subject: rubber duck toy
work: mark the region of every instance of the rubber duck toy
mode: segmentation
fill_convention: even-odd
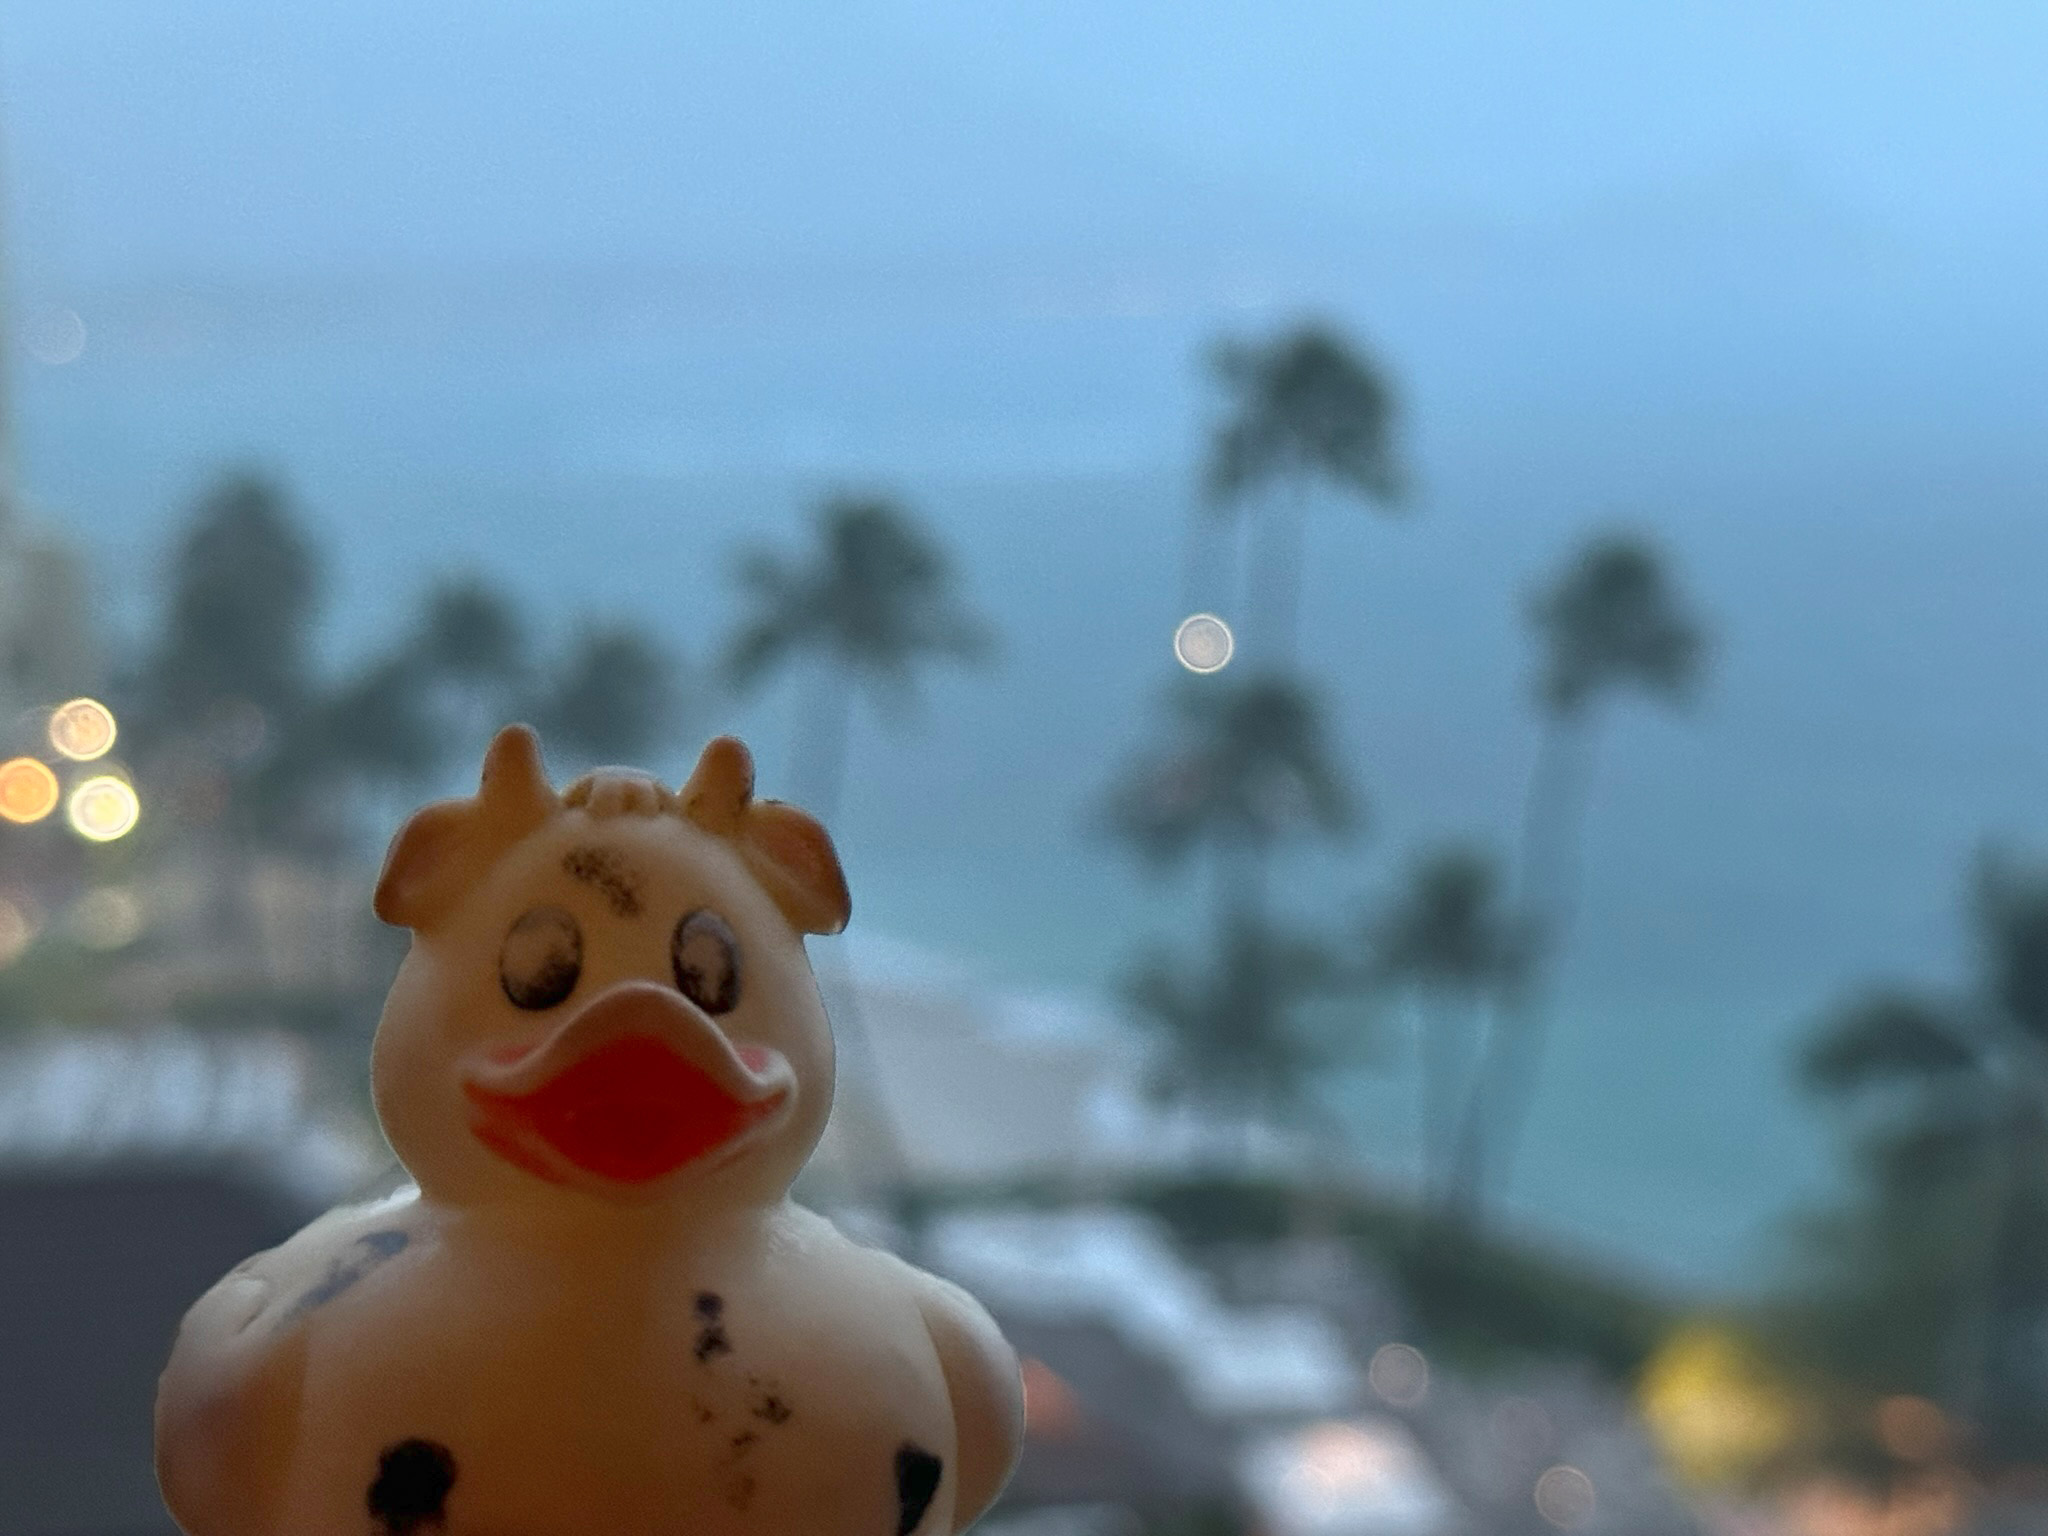
[[[185,1317],[156,1400],[157,1469],[166,1502],[187,1536],[930,1536],[961,1531],[994,1501],[1016,1460],[1022,1423],[1019,1363],[986,1313],[965,1293],[882,1251],[856,1244],[788,1196],[827,1121],[834,1087],[831,1033],[802,939],[843,929],[850,901],[834,848],[818,822],[787,804],[753,799],[751,758],[735,739],[713,740],[679,791],[633,771],[602,769],[555,793],[530,729],[512,726],[490,745],[476,796],[424,807],[396,835],[375,890],[375,912],[414,935],[375,1035],[371,1067],[376,1112],[417,1189],[329,1214],[228,1274]]]

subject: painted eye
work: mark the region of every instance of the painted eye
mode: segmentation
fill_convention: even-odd
[[[561,908],[543,907],[528,911],[511,926],[500,950],[500,979],[505,995],[517,1008],[539,1012],[557,1006],[573,992],[580,977],[582,961],[582,935],[575,917]]]
[[[696,909],[680,919],[671,938],[671,959],[677,987],[685,996],[712,1015],[727,1013],[738,1003],[740,991],[740,957],[736,936],[722,917],[708,909]]]

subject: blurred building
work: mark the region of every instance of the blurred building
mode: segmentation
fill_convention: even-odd
[[[64,1031],[30,1035],[0,1052],[0,1536],[176,1536],[153,1481],[152,1416],[155,1387],[181,1315],[214,1281],[251,1254],[276,1244],[329,1204],[359,1189],[385,1165],[381,1145],[365,1124],[321,1100],[312,1056],[298,1040],[272,1033],[209,1038],[169,1027],[114,1033]]]
[[[1222,1162],[1237,1173],[1258,1162],[1280,1171],[1312,1159],[1323,1177],[1344,1173],[1326,1148],[1269,1131],[1248,1147],[1242,1127],[1219,1127],[1150,1095],[1151,1045],[1108,1005],[1092,996],[1020,992],[993,986],[948,958],[873,934],[813,945],[812,954],[839,1043],[839,1082],[834,1117],[811,1171],[814,1191],[827,1201],[880,1183],[946,1187],[1031,1183],[1083,1196],[1103,1182],[1134,1174],[1185,1171]]]

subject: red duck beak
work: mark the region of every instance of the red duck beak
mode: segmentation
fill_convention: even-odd
[[[548,1181],[643,1185],[736,1145],[789,1102],[795,1080],[783,1055],[759,1045],[734,1046],[706,1016],[671,989],[651,982],[629,982],[607,989],[535,1044],[493,1046],[464,1063],[462,1082],[475,1135],[506,1160]]]

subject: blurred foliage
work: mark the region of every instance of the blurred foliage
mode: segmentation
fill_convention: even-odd
[[[1138,1019],[1153,1029],[1166,1046],[1152,1086],[1163,1097],[1193,1103],[1211,1112],[1221,1123],[1249,1134],[1255,1127],[1293,1120],[1298,1126],[1314,1105],[1311,1090],[1333,1062],[1356,1052],[1315,1027],[1308,1005],[1347,993],[1348,981],[1332,952],[1311,938],[1278,930],[1249,916],[1231,920],[1206,965],[1153,956],[1126,983],[1126,1001]]]
[[[1292,666],[1304,551],[1304,527],[1309,497],[1319,485],[1381,509],[1393,510],[1402,500],[1405,480],[1394,441],[1395,399],[1391,383],[1375,361],[1327,325],[1308,321],[1262,342],[1224,341],[1212,350],[1210,362],[1228,404],[1211,437],[1204,479],[1209,509],[1226,514],[1256,502],[1260,509],[1251,582],[1252,637],[1269,665]]]
[[[675,665],[645,633],[629,626],[615,625],[582,631],[527,711],[544,738],[559,744],[571,756],[594,762],[630,763],[647,757],[668,739],[677,711],[678,679]]]
[[[1331,747],[1319,704],[1304,683],[1283,675],[1189,679],[1172,690],[1167,738],[1131,763],[1112,788],[1105,807],[1105,828],[1148,866],[1161,870],[1177,869],[1199,848],[1260,853],[1293,836],[1340,836],[1356,831],[1360,818],[1357,795]]]
[[[815,516],[812,547],[799,553],[758,545],[741,550],[733,571],[746,609],[724,652],[723,675],[735,692],[747,693],[778,672],[808,663],[814,686],[804,705],[798,772],[810,810],[829,817],[840,801],[854,693],[863,688],[899,715],[912,703],[918,671],[934,662],[984,663],[995,649],[992,631],[961,600],[953,564],[934,538],[902,506],[885,498],[841,496],[825,501]]]
[[[1975,870],[1972,911],[1979,963],[1972,983],[1955,993],[1896,987],[1875,988],[1845,1003],[1822,1022],[1802,1054],[1801,1075],[1808,1089],[1833,1108],[1849,1145],[1855,1188],[1850,1202],[1807,1223],[1800,1291],[1776,1309],[1780,1328],[1811,1360],[1872,1391],[1921,1393],[1975,1427],[1977,1453],[1990,1463],[2041,1462],[2048,1439],[2048,865],[2025,867],[1988,853]]]
[[[1522,982],[1533,955],[1526,926],[1509,908],[1498,859],[1476,844],[1458,842],[1427,852],[1412,862],[1394,896],[1369,916],[1362,938],[1367,982],[1377,989],[1411,997],[1416,1005],[1422,1102],[1421,1158],[1426,1196],[1442,1215],[1449,1215],[1456,1192],[1452,1182],[1461,1128],[1459,1109],[1471,1095],[1481,1039],[1482,1010],[1489,1001],[1500,1002]]]
[[[736,567],[739,584],[751,600],[751,611],[734,636],[727,652],[726,673],[734,686],[745,690],[796,653],[822,653],[849,673],[891,688],[908,690],[918,664],[928,658],[981,659],[992,644],[986,626],[957,602],[952,565],[930,536],[893,502],[872,498],[835,498],[821,508],[814,528],[816,547],[803,557],[761,546],[743,552]]]
[[[1228,414],[1213,436],[1206,480],[1211,500],[1225,506],[1274,485],[1315,479],[1388,509],[1401,501],[1405,479],[1392,438],[1396,407],[1393,387],[1377,363],[1332,328],[1311,321],[1262,342],[1226,341],[1213,348],[1212,367],[1229,400]]]
[[[1658,546],[1639,534],[1609,531],[1590,538],[1528,608],[1537,648],[1541,733],[1524,800],[1514,899],[1525,959],[1518,984],[1494,994],[1492,1028],[1464,1110],[1450,1199],[1460,1221],[1479,1222],[1487,1198],[1505,1187],[1538,1084],[1549,1033],[1550,1009],[1546,983],[1563,950],[1575,906],[1577,866],[1590,786],[1599,705],[1620,694],[1637,691],[1669,706],[1686,703],[1701,683],[1708,654],[1703,626],[1683,597]]]
[[[1449,1242],[1439,1230],[1418,1226],[1409,1204],[1348,1189],[1321,1190],[1317,1203],[1329,1230],[1349,1240],[1364,1259],[1388,1269],[1422,1332],[1415,1341],[1445,1360],[1484,1369],[1532,1357],[1569,1355],[1583,1360],[1620,1382],[1632,1381],[1672,1324],[1672,1309],[1662,1296],[1617,1278],[1608,1264],[1563,1257],[1505,1237],[1471,1233]],[[1292,1233],[1296,1189],[1271,1179],[1214,1177],[1143,1182],[1126,1187],[1124,1195],[1166,1222],[1196,1252],[1223,1243],[1276,1240]]]
[[[1448,1242],[1441,1230],[1418,1224],[1409,1201],[1349,1184],[1329,1184],[1311,1191],[1325,1234],[1347,1242],[1363,1263],[1389,1273],[1420,1332],[1412,1341],[1446,1362],[1485,1372],[1561,1355],[1581,1361],[1618,1385],[1631,1386],[1682,1316],[1676,1304],[1649,1284],[1632,1282],[1601,1257],[1564,1254],[1500,1233],[1465,1233]],[[1124,1202],[1161,1220],[1190,1255],[1200,1261],[1241,1247],[1298,1237],[1302,1183],[1278,1176],[1214,1172],[1131,1177],[1090,1186],[1090,1199]],[[1070,1203],[1075,1192],[1064,1180],[924,1186],[906,1208],[913,1222],[951,1208],[998,1203],[1050,1209]]]
[[[1546,709],[1565,716],[1577,714],[1603,698],[1631,687],[1666,702],[1685,702],[1698,685],[1707,652],[1703,630],[1676,589],[1661,551],[1643,536],[1623,531],[1598,535],[1579,551],[1569,568],[1531,604],[1530,614],[1541,644],[1540,697]]]
[[[580,632],[562,657],[536,670],[530,658],[526,625],[509,599],[474,576],[444,579],[428,590],[411,630],[347,674],[326,677],[312,663],[324,603],[320,559],[285,491],[274,481],[244,470],[227,476],[201,498],[175,547],[158,634],[126,677],[121,696],[144,771],[179,804],[209,808],[229,837],[246,847],[335,855],[355,837],[351,808],[364,792],[418,787],[480,751],[491,730],[513,717],[535,717],[570,758],[631,757],[654,749],[673,732],[679,705],[677,663],[642,630],[617,623]]]
[[[1355,1054],[1355,1045],[1315,1031],[1309,1006],[1355,990],[1357,976],[1334,944],[1278,924],[1268,910],[1268,862],[1276,846],[1301,836],[1342,837],[1358,824],[1357,798],[1330,747],[1318,704],[1308,688],[1291,678],[1255,674],[1241,679],[1217,677],[1182,682],[1173,692],[1167,736],[1128,764],[1106,795],[1099,825],[1155,873],[1180,870],[1203,852],[1213,881],[1214,915],[1205,946],[1189,958],[1156,952],[1142,958],[1123,989],[1128,1008],[1164,1047],[1153,1082],[1160,1093],[1213,1111],[1248,1138],[1256,1124],[1305,1115],[1312,1105],[1308,1089],[1336,1055]]]

